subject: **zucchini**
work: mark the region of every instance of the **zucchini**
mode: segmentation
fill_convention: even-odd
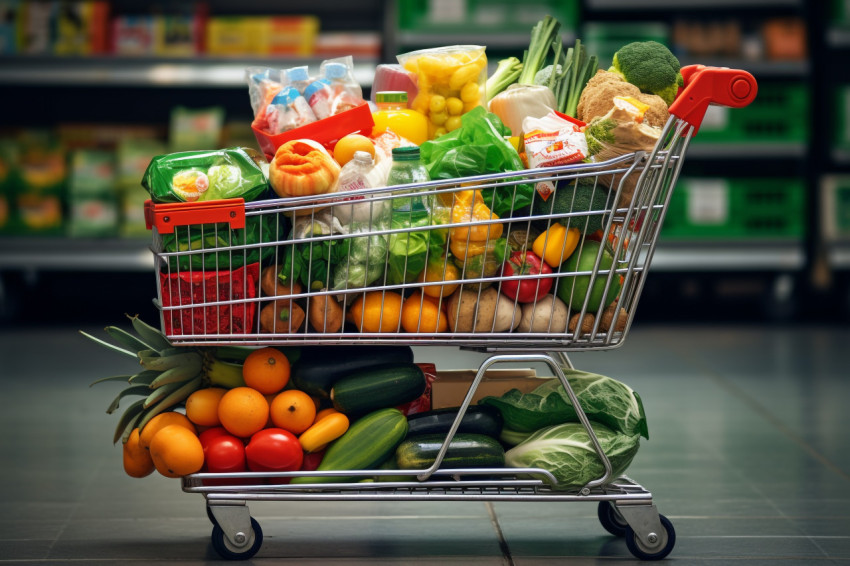
[[[328,346],[302,347],[298,362],[293,365],[291,378],[295,387],[309,394],[327,399],[335,382],[348,375],[383,363],[413,363],[413,351],[409,346],[362,346]]]
[[[367,470],[376,469],[383,461],[392,456],[399,444],[405,438],[408,429],[407,420],[399,410],[392,408],[386,408],[372,412],[354,422],[343,435],[329,445],[316,471],[359,470]],[[318,476],[300,476],[292,479],[291,483],[296,484],[321,483],[331,483],[357,481],[364,477]]]
[[[457,433],[466,433],[483,434],[498,439],[501,433],[503,422],[503,418],[500,411],[494,407],[487,405],[470,405],[467,409],[461,420]],[[409,430],[409,435],[430,434],[440,433],[446,435],[450,430],[458,414],[459,407],[454,407],[413,414],[408,416]]]
[[[394,363],[371,367],[349,375],[336,382],[331,391],[331,400],[338,411],[348,415],[364,414],[381,408],[394,407],[415,400],[423,394],[426,388],[426,381],[423,371],[414,363]]]
[[[475,468],[494,468],[505,467],[505,451],[499,442],[490,436],[479,434],[461,433],[454,436],[439,469]],[[437,454],[446,439],[446,434],[427,434],[407,437],[398,447],[395,454],[396,462],[400,469],[427,469],[435,462]]]

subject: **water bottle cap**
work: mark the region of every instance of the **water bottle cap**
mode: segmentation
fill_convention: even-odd
[[[353,158],[356,161],[371,164],[373,161],[372,155],[368,152],[362,151],[355,151]]]
[[[325,79],[320,79],[310,84],[304,91],[304,97],[308,99],[314,94],[320,90],[330,85],[330,82]]]
[[[341,63],[328,63],[325,67],[325,76],[329,79],[335,79],[344,78],[347,72],[347,66]]]
[[[376,104],[393,102],[406,104],[408,100],[408,95],[406,91],[385,91],[376,93]]]
[[[392,149],[392,158],[395,160],[420,160],[420,148],[417,146],[411,146],[409,147],[400,147]]]
[[[301,67],[295,67],[287,70],[286,72],[289,79],[293,81],[304,81],[309,79],[308,68],[303,66]]]
[[[296,88],[292,87],[288,87],[281,90],[272,100],[271,104],[278,105],[288,105],[292,103],[300,94]]]

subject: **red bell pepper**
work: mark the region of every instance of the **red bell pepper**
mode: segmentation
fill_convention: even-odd
[[[529,303],[534,302],[548,293],[553,285],[553,278],[530,278],[526,279],[503,280],[501,288],[502,293],[520,303]],[[541,260],[539,256],[531,251],[518,251],[513,253],[503,266],[502,277],[525,275],[543,275],[552,273],[552,268]]]

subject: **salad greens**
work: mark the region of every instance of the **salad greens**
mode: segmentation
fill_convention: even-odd
[[[602,476],[604,472],[604,468],[584,427],[578,423],[566,423],[539,430],[522,442],[506,452],[506,465],[510,467],[525,468],[539,468],[549,471],[559,481],[554,489],[572,489],[582,487],[589,482]],[[635,434],[631,436],[619,434],[598,423],[593,423],[593,429],[603,451],[611,462],[613,479],[623,474],[631,463],[639,448],[640,436]]]
[[[648,430],[644,409],[639,395],[629,387],[613,378],[573,369],[563,370],[587,417],[625,435],[640,435],[648,439]],[[549,379],[532,391],[524,394],[517,389],[513,389],[500,396],[489,396],[481,399],[480,403],[491,405],[499,409],[503,416],[506,428],[520,432],[529,432],[553,425],[568,422],[578,422],[578,417],[559,379]]]

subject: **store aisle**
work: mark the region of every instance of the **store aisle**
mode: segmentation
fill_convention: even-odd
[[[644,443],[628,474],[652,491],[660,511],[674,523],[678,541],[669,560],[676,564],[850,564],[850,371],[846,368],[850,329],[828,328],[635,326],[622,349],[573,355],[575,366],[623,380],[641,394],[647,411],[651,440]],[[178,482],[155,475],[137,481],[122,473],[120,448],[109,445],[117,416],[103,413],[118,387],[108,383],[91,389],[87,385],[96,378],[133,370],[133,362],[88,343],[72,330],[0,330],[0,438],[4,464],[0,470],[0,564],[140,564],[175,563],[189,565],[219,562],[209,542],[210,527],[200,496],[182,493]],[[255,503],[250,508],[266,533],[263,546],[251,564],[492,564],[505,565],[635,563],[622,540],[607,535],[596,519],[596,504],[520,503],[379,503],[375,502]],[[445,349],[417,350],[421,362],[427,357],[442,369],[472,367],[482,356]]]

